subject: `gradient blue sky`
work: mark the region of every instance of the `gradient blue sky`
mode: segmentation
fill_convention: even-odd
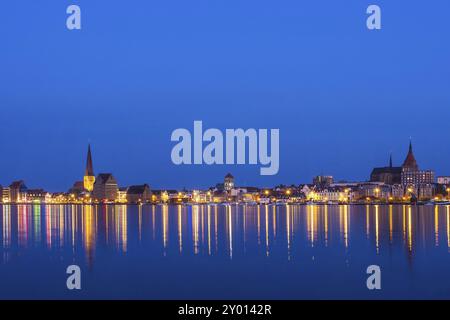
[[[24,179],[29,187],[43,187],[51,191],[66,190],[83,175],[88,139],[92,143],[95,172],[113,172],[121,186],[146,182],[155,188],[184,187],[206,187],[217,183],[229,171],[235,175],[239,185],[267,185],[309,182],[315,174],[332,174],[338,179],[366,180],[373,166],[385,165],[392,149],[395,164],[400,164],[406,155],[409,137],[413,137],[416,156],[422,168],[435,169],[438,175],[450,175],[450,136],[449,127],[450,105],[450,46],[449,1],[281,0],[171,0],[102,1],[4,0],[0,8],[0,184],[7,185],[14,179]],[[172,130],[182,127],[191,128],[194,120],[203,120],[204,127],[229,128],[280,128],[280,170],[277,176],[259,176],[259,166],[174,166],[170,159]],[[383,29],[379,32],[366,30],[366,7],[373,3],[381,5]],[[69,4],[79,4],[82,10],[82,31],[70,31],[65,28],[66,9]]]

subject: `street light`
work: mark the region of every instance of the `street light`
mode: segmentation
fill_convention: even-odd
[[[375,195],[378,199],[379,195],[380,189],[378,188],[376,188],[375,191]]]

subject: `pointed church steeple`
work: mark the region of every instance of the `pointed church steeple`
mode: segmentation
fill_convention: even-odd
[[[404,162],[402,167],[405,168],[414,170],[418,170],[419,168],[413,153],[412,142],[411,137],[410,139],[409,150],[406,158]]]
[[[87,160],[86,165],[85,176],[94,176],[94,173],[92,159],[90,143],[88,146]]]
[[[93,167],[92,157],[90,144],[89,143],[88,148],[86,166],[84,178],[84,187],[87,191],[91,192],[93,189],[95,181],[95,177]]]
[[[389,165],[389,167],[392,168],[393,166],[392,155],[392,151],[390,154]]]

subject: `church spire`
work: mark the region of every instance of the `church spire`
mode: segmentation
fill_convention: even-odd
[[[85,176],[94,176],[94,173],[92,159],[90,143],[88,146],[87,160],[86,165]]]
[[[89,143],[88,148],[87,159],[85,173],[83,181],[84,187],[89,192],[93,191],[95,180],[94,172],[93,167],[91,151],[90,145]]]
[[[415,157],[413,153],[412,142],[411,137],[410,139],[409,150],[406,158],[404,162],[402,167],[405,168],[416,170],[418,170],[419,169]]]
[[[389,165],[389,167],[392,168],[393,166],[392,155],[392,151],[390,154]]]

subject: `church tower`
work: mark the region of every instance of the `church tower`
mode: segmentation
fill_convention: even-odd
[[[405,169],[414,171],[418,171],[419,169],[418,165],[413,153],[412,144],[411,140],[410,139],[409,150],[407,156],[402,166]]]
[[[83,184],[85,189],[90,192],[92,192],[94,185],[95,181],[95,177],[93,169],[92,159],[91,152],[90,143],[88,146],[88,150],[86,167]]]

